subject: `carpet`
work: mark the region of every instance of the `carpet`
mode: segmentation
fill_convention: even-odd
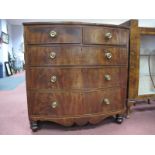
[[[64,127],[60,125],[50,122],[41,122],[40,125],[41,129],[37,132],[33,133],[30,128],[29,123],[27,108],[26,90],[26,86],[24,81],[16,89],[8,91],[0,91],[0,134],[3,135],[155,135],[155,102],[154,102],[150,105],[145,104],[134,107],[133,108],[132,112],[129,119],[125,119],[123,123],[120,125],[115,123],[112,117],[104,120],[98,124],[96,125],[87,124],[87,125],[81,127],[74,125],[76,126],[68,127]],[[23,72],[20,76],[24,76]]]
[[[12,90],[16,88],[18,86],[25,81],[25,76],[23,75],[19,76],[13,76],[2,78],[0,78],[0,91],[5,90]]]

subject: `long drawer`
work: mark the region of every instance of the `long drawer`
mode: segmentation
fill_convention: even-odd
[[[122,84],[126,84],[127,67],[100,67],[82,68],[52,67],[31,67],[29,71],[29,76],[30,80],[28,80],[28,87],[31,89],[85,89],[100,88],[104,88]]]
[[[83,43],[86,44],[110,44],[123,45],[127,45],[129,40],[128,37],[129,39],[128,35],[128,31],[124,29],[113,28],[101,27],[85,27],[83,30]]]
[[[116,47],[109,47],[105,46],[99,47],[87,46],[83,47],[79,46],[54,46],[29,46],[27,47],[28,55],[28,63],[32,66],[38,66],[57,65],[127,65],[128,63],[128,53],[126,48]]]
[[[107,113],[119,110],[123,108],[123,104],[122,103],[124,99],[125,95],[124,90],[118,87],[113,87],[115,88],[103,90],[90,92],[53,92],[49,93],[33,92],[30,93],[30,101],[32,108],[32,115],[51,115],[56,117],[68,115],[68,116],[88,114],[99,113]]]
[[[25,43],[28,44],[41,44],[58,43],[81,43],[82,41],[82,29],[79,27],[68,26],[52,25],[45,25],[47,26],[39,25],[41,26],[37,25],[39,26],[27,26],[25,29]]]

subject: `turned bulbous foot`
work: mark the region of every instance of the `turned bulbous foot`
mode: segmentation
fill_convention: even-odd
[[[31,128],[33,132],[35,132],[39,129],[38,124],[38,122],[36,121],[31,121],[30,124],[30,128]]]
[[[123,116],[121,115],[116,115],[115,121],[117,122],[115,123],[121,124],[123,121]]]

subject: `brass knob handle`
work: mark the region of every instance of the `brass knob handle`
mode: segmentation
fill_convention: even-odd
[[[51,82],[54,83],[57,81],[57,77],[54,75],[55,76],[51,76]]]
[[[107,105],[111,104],[110,103],[110,100],[108,98],[104,98],[106,99],[103,99],[103,102]]]
[[[57,32],[52,30],[53,31],[50,31],[49,35],[53,38],[57,36]]]
[[[105,53],[105,57],[108,59],[111,59],[112,58],[112,54],[110,52],[106,52],[108,53]]]
[[[50,54],[50,58],[53,59],[56,57],[56,53],[55,52],[51,52]]]
[[[104,78],[105,76],[105,80],[110,81],[111,80],[111,76],[109,75],[105,75]]]
[[[105,38],[109,40],[110,39],[112,38],[112,33],[108,32],[105,34]]]
[[[58,102],[54,101],[51,103],[51,107],[54,109],[58,106]]]

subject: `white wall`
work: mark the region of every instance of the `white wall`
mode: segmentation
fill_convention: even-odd
[[[3,19],[1,19],[0,22],[0,35],[2,31],[3,32],[4,32],[8,34],[9,34],[9,44],[2,43],[0,46],[0,62],[4,63],[3,64],[3,76],[6,76],[5,67],[4,62],[8,61],[8,52],[12,55],[13,49],[16,53],[21,52],[23,52],[22,46],[23,40],[23,26],[21,25],[12,25],[9,23],[7,23],[7,20]]]
[[[2,51],[2,44],[0,42],[0,61],[1,63],[3,58]],[[1,19],[0,21],[0,36],[1,34]]]
[[[139,19],[139,26],[142,27],[155,27],[155,19]]]
[[[11,25],[11,32],[12,46],[11,44],[13,51],[18,52],[22,52],[22,48],[23,38],[23,26],[21,25]]]
[[[11,26],[12,25],[8,24],[8,28],[9,40],[9,45],[8,50],[11,55],[12,55],[12,37]]]
[[[3,64],[3,76],[7,75],[5,73],[5,69],[4,62],[8,61],[8,51],[9,47],[8,49],[9,45],[9,44],[2,43],[1,46],[0,58],[0,62],[4,63]],[[2,32],[8,33],[7,30],[7,21],[3,19],[2,19],[0,23],[1,27],[0,25],[1,30],[0,28],[0,35],[1,33]]]

